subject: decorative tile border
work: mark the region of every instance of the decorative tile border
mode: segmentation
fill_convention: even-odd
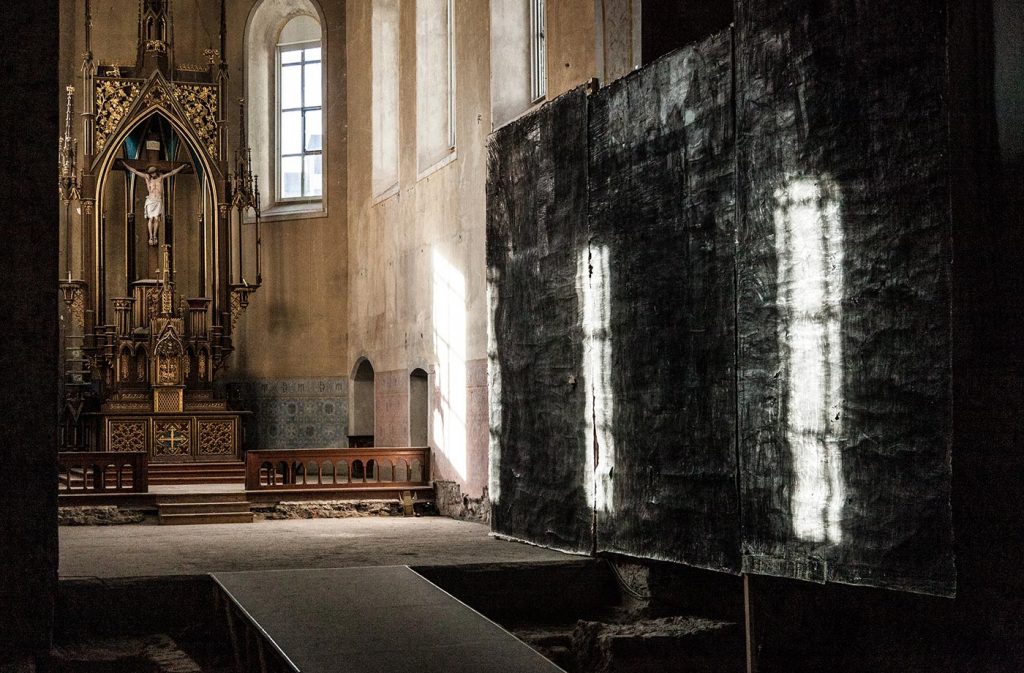
[[[329,378],[269,379],[228,382],[223,384],[233,408],[253,412],[243,419],[246,431],[245,449],[331,448],[347,446],[348,408],[348,377]]]

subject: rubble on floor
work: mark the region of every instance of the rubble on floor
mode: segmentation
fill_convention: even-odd
[[[271,505],[255,505],[252,510],[258,518],[276,520],[291,519],[339,518],[386,516],[401,516],[404,512],[402,504],[399,500],[364,500],[362,501],[312,501],[282,502]]]
[[[136,638],[118,638],[57,646],[51,650],[48,663],[49,670],[73,673],[203,673],[203,669],[167,635],[159,634]]]
[[[138,524],[144,522],[146,517],[146,511],[134,509],[122,509],[113,504],[108,506],[90,506],[58,507],[58,524],[66,526]]]

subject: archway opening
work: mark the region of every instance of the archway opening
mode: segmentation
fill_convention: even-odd
[[[349,445],[358,447],[373,446],[375,416],[374,368],[368,359],[361,358],[355,368],[352,378],[352,408],[350,416],[349,438]]]
[[[409,421],[410,435],[410,446],[417,447],[426,447],[428,443],[428,418],[429,414],[428,403],[428,374],[422,369],[416,368],[410,375],[410,384],[409,393],[410,397],[409,408],[410,417]]]

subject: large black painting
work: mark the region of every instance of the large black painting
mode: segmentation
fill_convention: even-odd
[[[599,449],[595,483],[599,550],[686,562],[693,565],[736,572],[739,568],[739,545],[735,395],[735,328],[734,263],[735,166],[730,31],[677,51],[601,90],[590,98],[590,290],[585,296],[587,368],[594,401],[589,420]]]
[[[491,422],[491,471],[492,525],[495,532],[569,551],[591,551],[593,518],[587,486],[590,482],[584,427],[583,348],[577,260],[586,246],[587,207],[586,178],[586,94],[582,89],[567,94],[548,106],[493,135],[489,144],[487,196],[487,259],[491,317],[489,354]]]

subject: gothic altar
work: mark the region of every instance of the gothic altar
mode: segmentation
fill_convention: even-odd
[[[64,331],[62,450],[144,451],[156,462],[235,460],[242,456],[241,418],[215,390],[215,379],[233,350],[232,333],[240,314],[262,282],[259,185],[252,171],[244,120],[233,146],[229,144],[225,108],[227,94],[225,9],[221,1],[220,50],[206,49],[204,65],[175,62],[171,0],[139,0],[137,57],[133,64],[101,63],[92,53],[92,19],[89,1],[85,6],[86,52],[82,69],[81,137],[73,132],[75,86],[67,86],[65,131],[60,141],[60,197],[64,205],[64,254],[67,275],[59,283],[69,315]]]

